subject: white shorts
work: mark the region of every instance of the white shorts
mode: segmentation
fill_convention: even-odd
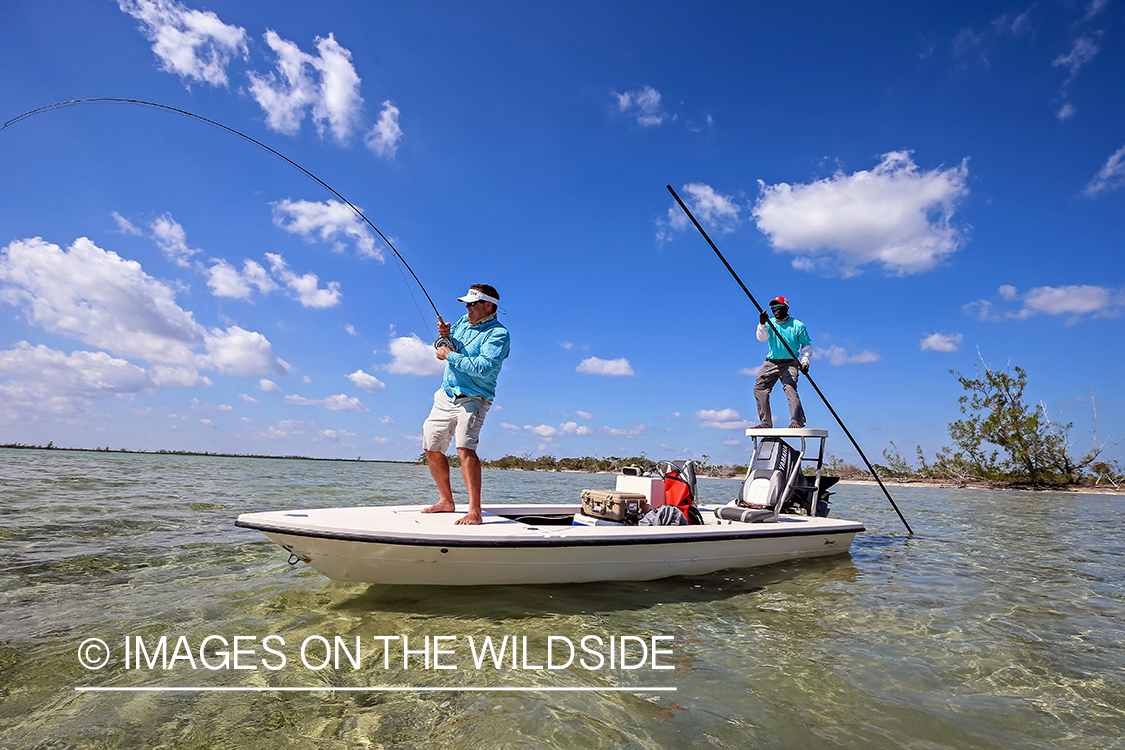
[[[430,414],[423,425],[423,449],[427,451],[437,451],[445,453],[452,439],[456,435],[456,447],[476,450],[481,428],[493,401],[481,397],[459,396],[454,400],[447,395],[444,390],[439,388],[434,395],[434,404]]]

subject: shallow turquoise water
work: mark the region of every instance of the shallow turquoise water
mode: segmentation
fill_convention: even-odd
[[[232,526],[238,513],[259,510],[428,501],[434,497],[426,469],[408,465],[0,450],[0,748],[335,748],[368,747],[1092,748],[1125,747],[1125,591],[1119,581],[1125,554],[1125,498],[1098,495],[891,488],[917,535],[909,538],[877,488],[843,485],[834,497],[833,515],[866,523],[849,556],[646,583],[480,588],[389,587],[333,583],[303,566],[287,566],[285,552],[258,533]],[[671,653],[641,667],[542,669],[548,639],[624,636],[644,640],[669,634]],[[610,488],[612,476],[486,471],[486,499],[543,502],[573,498],[582,487]],[[527,659],[475,667],[467,641],[509,636],[529,643]],[[326,687],[322,692],[82,692],[79,687]],[[161,636],[185,646],[171,666],[123,663],[126,638],[153,651]],[[312,670],[299,659],[302,642],[314,667],[324,657],[318,637],[353,646],[358,635],[362,661]],[[207,637],[243,638],[242,669],[205,667],[222,661],[218,641],[199,649]],[[106,642],[111,660],[99,670],[82,667],[78,647],[92,637]],[[723,502],[736,491],[731,481],[700,480],[703,502]],[[405,667],[396,644],[387,665],[376,637],[397,637],[417,650]],[[438,661],[456,669],[425,668],[426,637],[452,651]],[[287,664],[270,670],[261,642],[272,635]],[[442,691],[347,692],[336,687],[442,687]],[[631,688],[622,692],[542,692],[539,687]],[[456,688],[527,688],[511,692],[451,691]]]

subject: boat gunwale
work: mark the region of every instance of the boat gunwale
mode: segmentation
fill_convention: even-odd
[[[717,531],[713,525],[704,526],[709,531],[693,535],[683,532],[673,535],[638,535],[626,537],[612,537],[607,535],[576,537],[557,535],[515,539],[498,539],[411,537],[396,535],[387,536],[370,533],[320,529],[299,529],[286,525],[248,522],[238,518],[236,526],[269,533],[300,537],[402,546],[457,548],[506,548],[551,547],[557,548],[594,546],[601,547],[626,547],[638,545],[695,543],[781,538],[801,536],[857,534],[867,530],[860,522],[839,521],[851,525],[844,527],[814,527],[800,526],[783,529],[774,524],[738,524],[747,527]],[[691,527],[674,527],[679,529]]]

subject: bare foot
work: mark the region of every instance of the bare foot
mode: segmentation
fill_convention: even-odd
[[[436,513],[453,512],[455,511],[455,507],[454,503],[448,503],[440,500],[439,502],[421,511],[423,513]]]
[[[454,525],[477,525],[482,524],[482,516],[480,511],[469,510],[466,515],[456,521]]]

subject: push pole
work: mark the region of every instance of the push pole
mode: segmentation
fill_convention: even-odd
[[[912,529],[857,442],[810,374],[806,371],[805,376],[813,387],[853,445],[906,528],[909,534],[913,535]],[[667,189],[713,250],[759,312],[765,312],[752,294],[671,185],[666,185]],[[779,334],[771,319],[767,318],[767,323],[792,357],[797,360],[797,355]]]

